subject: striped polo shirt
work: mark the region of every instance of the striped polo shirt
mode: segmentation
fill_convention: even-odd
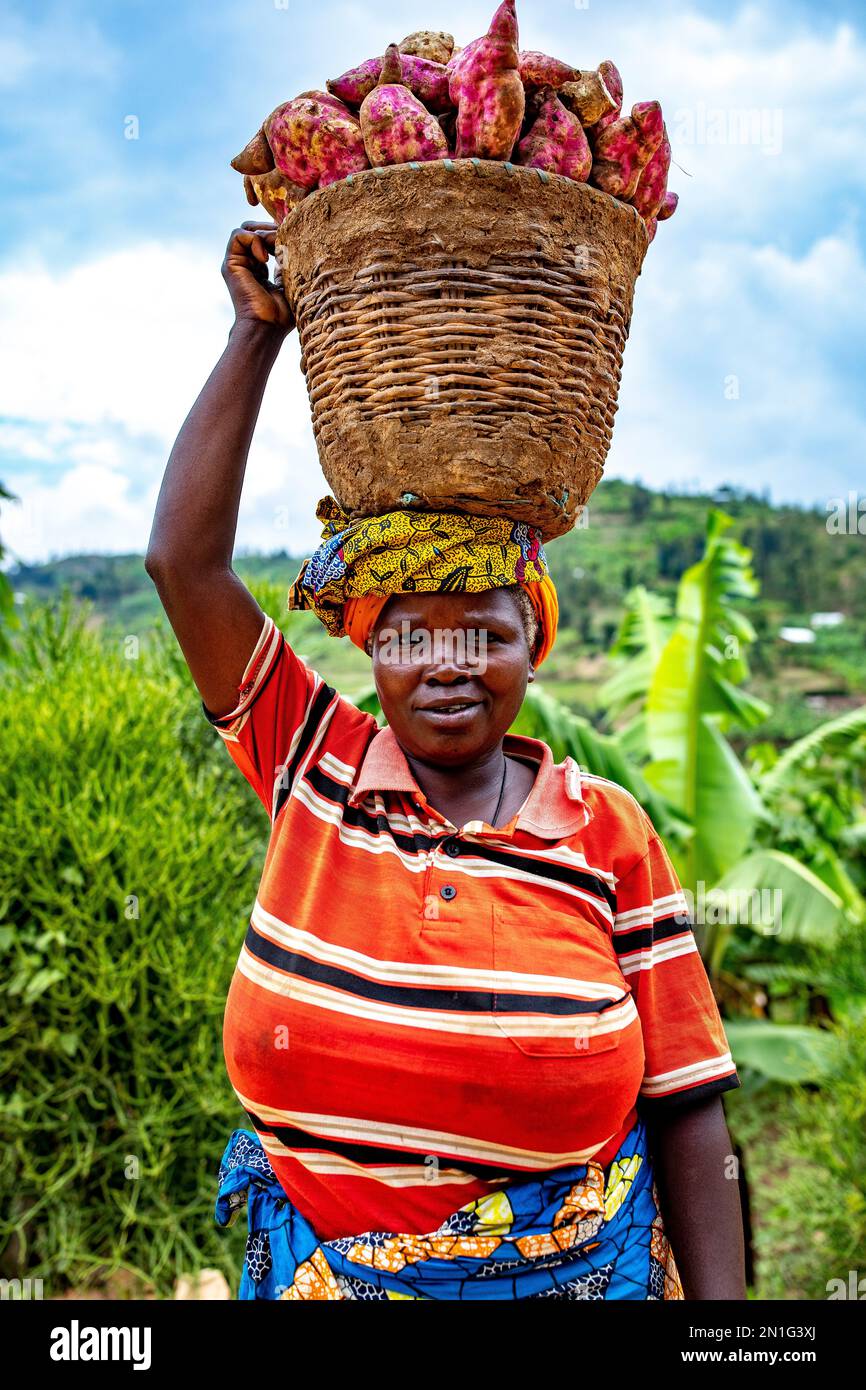
[[[231,713],[211,720],[271,818],[270,838],[254,910],[227,998],[223,1046],[229,1079],[287,1194],[323,1240],[373,1230],[427,1234],[463,1204],[528,1176],[593,1159],[605,1166],[640,1113],[711,1095],[740,1085],[674,870],[649,818],[628,791],[583,771],[569,758],[556,765],[546,743],[507,734],[504,751],[536,770],[532,791],[508,825],[452,824],[426,800],[392,731],[355,707],[298,658],[267,617]]]

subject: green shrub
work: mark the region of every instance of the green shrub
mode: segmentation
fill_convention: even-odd
[[[31,616],[15,661],[2,673],[4,716],[0,733],[0,955],[2,959],[0,1223],[3,1274],[43,1276],[47,1293],[124,1268],[167,1292],[178,1274],[211,1265],[237,1278],[240,1233],[219,1233],[212,1220],[217,1165],[229,1130],[243,1120],[225,1074],[221,1037],[225,997],[260,873],[267,821],[204,716],[171,637],[151,629],[138,655],[122,642],[104,643],[67,604]]]
[[[787,1088],[744,1074],[744,1089],[726,1096],[726,1109],[734,1138],[743,1146],[755,1227],[756,1293],[761,1299],[822,1300],[828,1298],[828,1281],[838,1279],[847,1284],[851,1270],[866,1278],[866,977],[866,937],[861,926],[852,924],[844,929],[832,955],[815,951],[806,968],[815,988],[829,999],[840,1022],[836,1030],[840,1042],[837,1065],[818,1088]]]

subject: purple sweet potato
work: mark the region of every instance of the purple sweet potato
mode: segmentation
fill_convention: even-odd
[[[641,173],[637,187],[631,199],[632,204],[644,219],[648,222],[657,216],[667,190],[667,182],[672,152],[665,128],[661,142]]]
[[[546,88],[538,116],[529,132],[519,143],[514,161],[524,166],[564,175],[578,182],[586,181],[592,166],[592,154],[583,128],[578,118],[564,106],[552,88]]]
[[[441,31],[414,31],[403,39],[397,47],[401,54],[413,55],[440,64],[447,64],[454,50],[454,39],[451,34]]]
[[[430,111],[437,113],[447,110],[452,103],[449,96],[447,70],[445,65],[411,54],[399,54],[400,74],[399,83],[405,85]],[[380,80],[383,58],[371,58],[336,79],[329,79],[326,84],[329,93],[351,106],[358,108]]]
[[[414,161],[429,161],[446,158],[449,152],[447,138],[438,120],[401,80],[401,58],[396,45],[391,44],[382,62],[379,82],[363,101],[360,111],[360,124],[365,150],[371,166],[377,167]]]
[[[460,85],[462,81],[462,75],[468,67],[471,57],[483,41],[484,35],[463,47],[455,46],[451,57],[446,65],[452,104],[456,105],[459,98]]]
[[[591,145],[606,127],[614,123],[620,116],[622,108],[623,94],[623,81],[618,69],[611,60],[604,60],[599,66],[597,70],[604,84],[614,101],[614,107],[608,112],[602,116],[591,126],[586,128]]]
[[[584,127],[589,127],[619,109],[616,99],[606,85],[603,77],[598,70],[578,71],[574,78],[561,85],[558,93],[561,101],[577,116]]]
[[[518,68],[518,30],[514,0],[503,0],[493,17],[487,34],[463,51],[451,72],[450,83],[451,99],[458,107],[456,157],[474,157],[497,160],[508,160],[520,132],[525,108],[525,92]]]
[[[249,175],[265,173],[274,168],[274,157],[262,127],[256,133],[241,152],[231,160],[231,166],[245,176]]]
[[[662,221],[667,220],[673,215],[677,208],[679,200],[678,195],[672,191],[667,191],[657,214],[657,221]]]
[[[353,119],[357,119],[356,114],[341,100],[333,94],[316,90],[309,90],[299,94],[294,100],[311,99],[330,107]]]
[[[250,201],[260,204],[276,223],[280,223],[294,206],[305,197],[310,190],[292,182],[277,168],[266,174],[245,178],[245,189],[249,182],[250,187],[247,191],[248,201],[250,197],[250,188],[254,196]]]
[[[649,243],[652,243],[656,234],[658,222],[658,217],[653,217],[646,223]]]
[[[357,108],[377,83],[381,72],[381,58],[371,58],[344,73],[340,77],[326,80],[327,91],[349,105]]]
[[[518,69],[525,88],[547,87],[560,88],[564,83],[575,81],[579,75],[577,70],[565,62],[536,51],[521,51],[518,56]]]
[[[359,122],[352,113],[339,111],[329,103],[310,97],[301,97],[280,106],[265,121],[264,130],[278,169],[294,183],[306,188],[323,187],[352,173],[369,167]]]
[[[634,104],[630,117],[619,120],[606,127],[596,139],[591,177],[591,182],[606,193],[626,201],[632,198],[643,170],[658,148],[662,140],[664,128],[661,106],[657,101]]]

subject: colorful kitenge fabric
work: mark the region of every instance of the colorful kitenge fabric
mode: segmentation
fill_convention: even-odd
[[[683,1295],[673,1255],[665,1235],[643,1120],[637,1121],[607,1169],[592,1161],[555,1171],[530,1181],[513,1183],[465,1205],[446,1218],[437,1230],[423,1236],[376,1231],[319,1242],[312,1227],[287,1198],[254,1131],[233,1131],[221,1162],[215,1220],[222,1226],[231,1225],[246,1204],[249,1230],[239,1299],[302,1300],[376,1299],[480,1300],[554,1297],[575,1300],[679,1300]]]
[[[540,533],[529,525],[500,518],[441,512],[396,511],[352,521],[330,496],[319,501],[316,514],[323,523],[322,544],[304,564],[289,594],[289,609],[312,608],[331,635],[345,635],[344,606],[353,599],[374,595],[388,597],[400,592],[476,592],[517,584],[529,587],[543,582],[552,587]]]

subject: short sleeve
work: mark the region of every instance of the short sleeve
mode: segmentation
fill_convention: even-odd
[[[660,1109],[690,1103],[741,1086],[708,977],[697,948],[686,899],[662,840],[652,831],[647,852],[617,884],[614,937],[620,968],[630,986],[640,1018],[645,1049],[645,1069],[637,1107],[647,1116]]]
[[[203,705],[204,714],[226,744],[229,753],[274,820],[310,755],[322,740],[341,697],[293,652],[277,625],[266,615],[260,637],[244,672],[235,709],[217,718]]]

